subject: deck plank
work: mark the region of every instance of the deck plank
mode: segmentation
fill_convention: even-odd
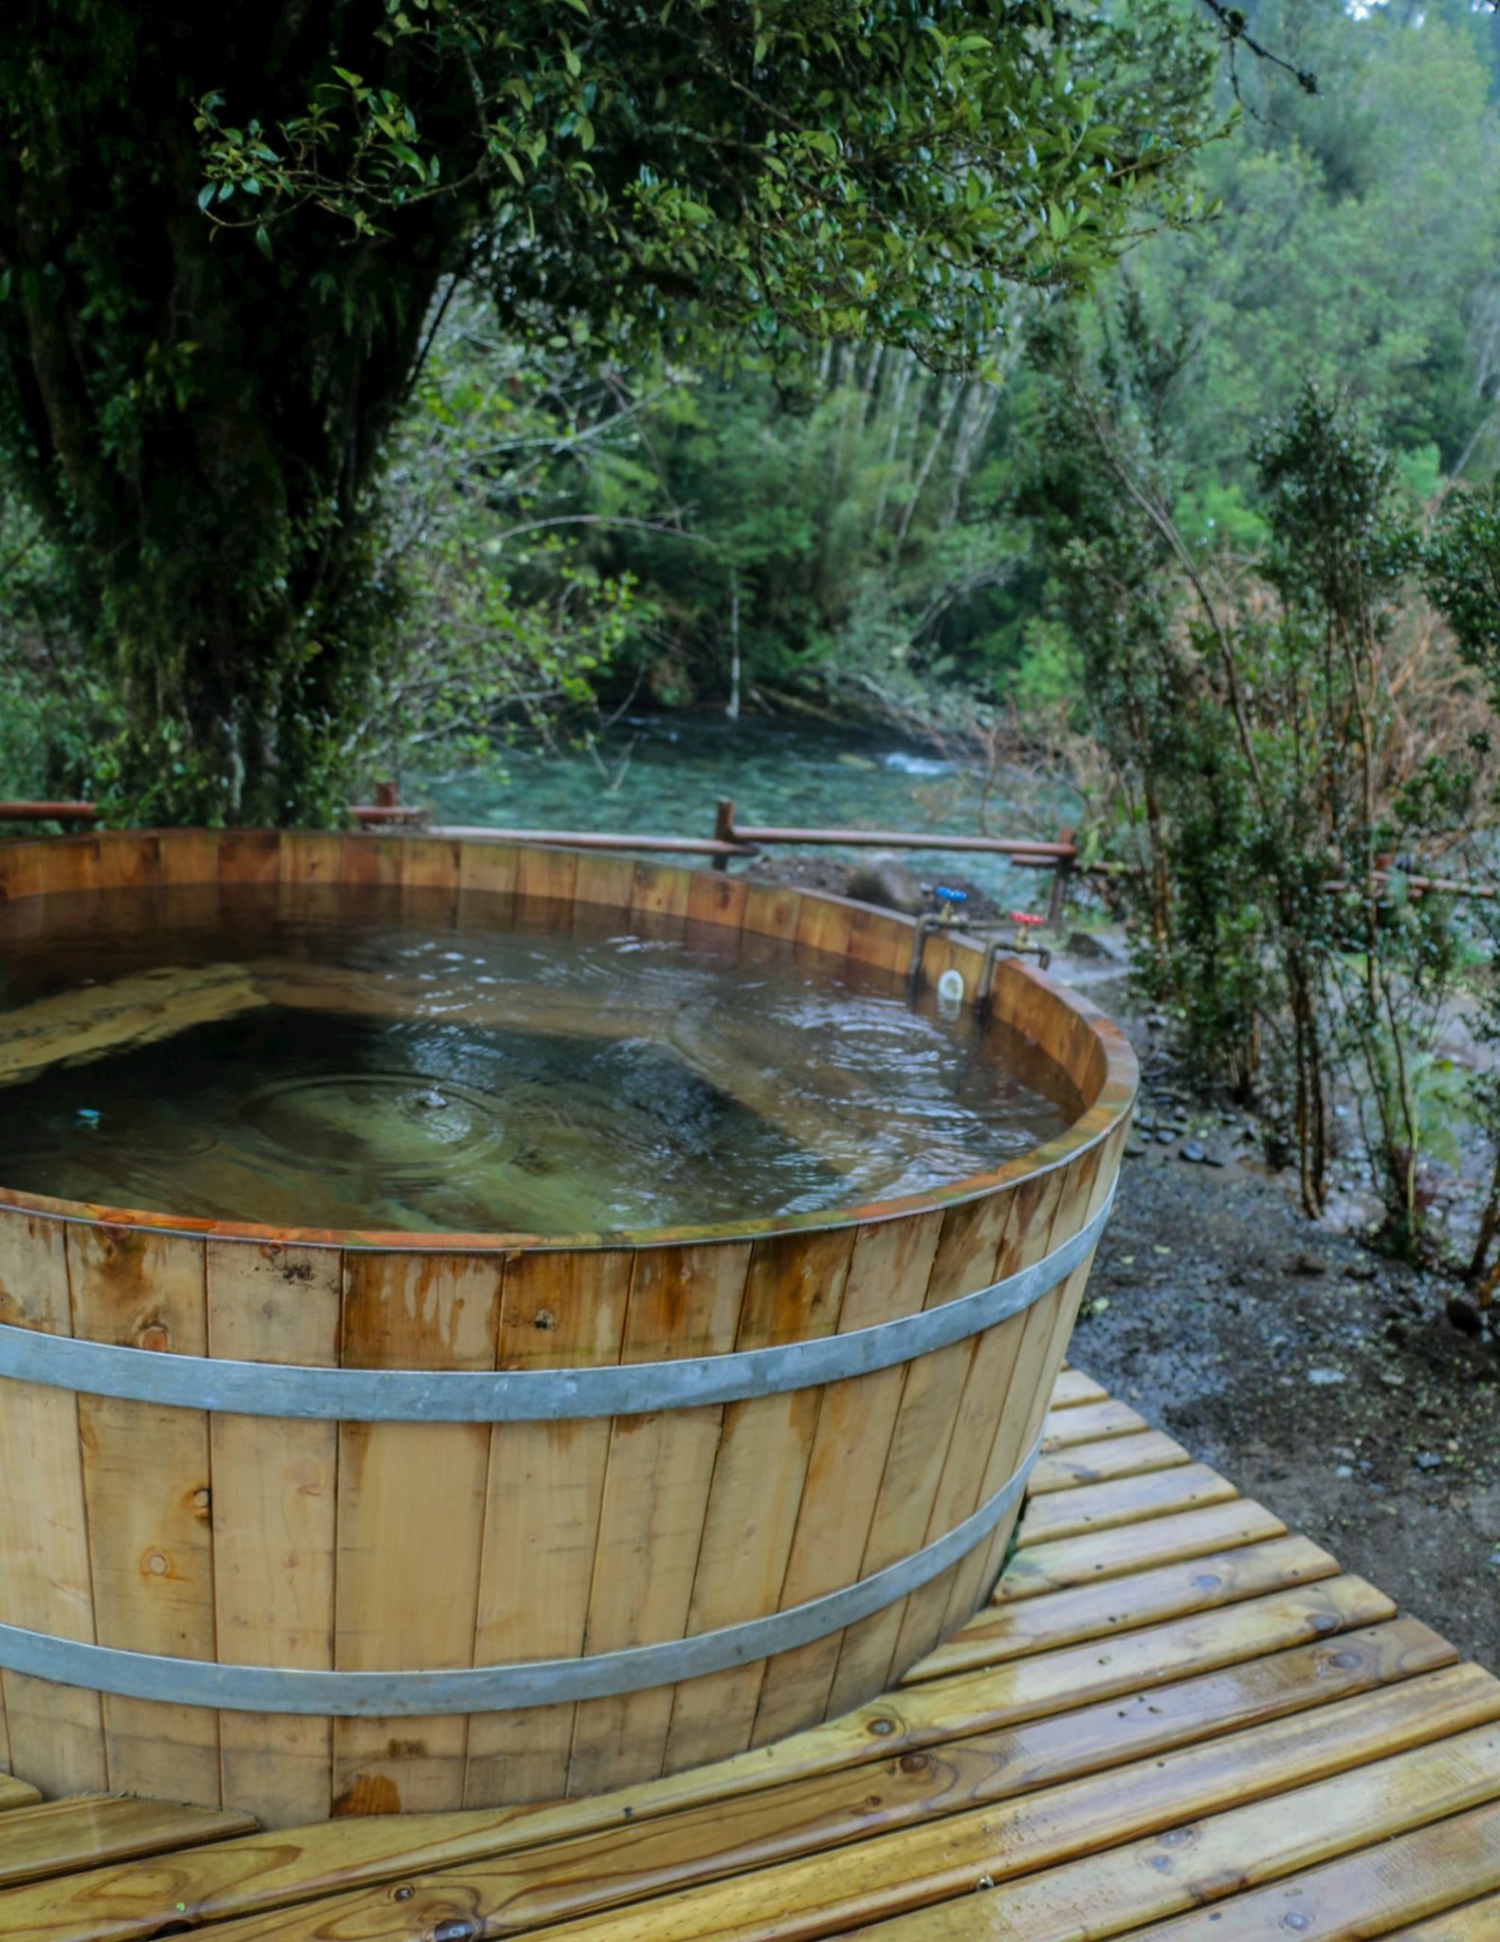
[[[912,1918],[849,1931],[867,1942],[1100,1942],[1177,1911],[1218,1902],[1221,1921],[1205,1931],[1219,1941],[1234,1904],[1226,1899],[1243,1889],[1350,1850],[1373,1850],[1377,1868],[1385,1841],[1500,1796],[1500,1734],[1489,1727],[1450,1738],[1220,1816],[1167,1830],[1167,1837],[1127,1845],[969,1903],[948,1902]],[[1345,1923],[1323,1933],[1348,1938],[1360,1932]],[[1492,1840],[1492,1820],[1479,1838]],[[1283,1927],[1280,1936],[1307,1932]]]
[[[1055,1410],[1108,1400],[1108,1393],[1103,1386],[1082,1372],[1064,1364],[1056,1380],[1049,1408]]]
[[[1494,1894],[1389,1933],[1386,1942],[1494,1942],[1500,1935],[1500,1894]],[[1483,1810],[1478,1814],[1445,1824],[1462,1844],[1452,1863],[1467,1868],[1475,1867],[1476,1853],[1492,1864],[1495,1853],[1500,1850],[1500,1820]]]
[[[1140,1433],[1072,1446],[1041,1456],[1032,1470],[1028,1488],[1032,1500],[1049,1493],[1126,1476],[1136,1475],[1190,1463],[1190,1453],[1176,1440],[1159,1431],[1149,1430]]]
[[[126,1858],[166,1853],[240,1835],[256,1827],[248,1814],[102,1795],[25,1805],[0,1819],[0,1887],[69,1874]]]
[[[491,1900],[484,1871],[467,1872],[460,1883],[418,1880],[396,1923],[354,1928],[361,1942],[407,1942],[457,1920],[481,1918],[486,1937],[543,1928],[558,1942],[800,1942],[867,1930],[874,1942],[972,1942],[979,1936],[1042,1942],[1117,1934],[1185,1907],[1228,1867],[1236,1881],[1282,1872],[1500,1796],[1500,1684],[1474,1667],[1457,1667],[1332,1706],[1321,1713],[1316,1737],[1295,1717],[985,1809],[555,1926],[546,1899]],[[312,1942],[316,1928],[225,1926],[221,1942]],[[1211,1839],[1219,1817],[1249,1820],[1253,1833]],[[1255,1803],[1259,1816],[1231,1814]],[[986,1882],[1004,1891],[975,1896]]]
[[[30,1806],[42,1798],[38,1788],[26,1781],[5,1773],[0,1773],[0,1814]]]
[[[902,1759],[754,1794],[727,1816],[717,1803],[624,1831],[615,1828],[521,1853],[504,1865],[474,1854],[444,1856],[440,1841],[423,1857],[408,1857],[408,1872],[457,1872],[465,1892],[483,1893],[483,1912],[539,1903],[548,1921],[859,1841],[1295,1713],[1429,1672],[1452,1660],[1453,1649],[1418,1621],[1406,1620],[1349,1634],[1143,1695],[1124,1706],[1112,1701]],[[142,1936],[184,1898],[179,1874],[170,1905],[159,1895],[153,1908],[136,1893],[134,1884],[117,1880],[84,1904],[88,1917],[126,1905],[135,1926],[88,1929],[89,1935]],[[390,1898],[383,1886],[331,1902],[319,1917],[339,1934],[363,1935]],[[196,1893],[189,1904],[199,1920],[270,1904],[264,1881],[234,1882],[213,1902]],[[37,1923],[37,1901],[26,1919],[0,1902],[5,1934],[40,1926],[51,1942],[62,1942],[58,1931]],[[318,1892],[317,1883],[306,1879],[273,1888],[283,1901]],[[223,1855],[204,1857],[211,1877]],[[280,1936],[273,1924],[250,1935]]]
[[[1475,1942],[1500,1935],[1500,1898],[1488,1897],[1475,1914],[1474,1892],[1500,1887],[1500,1803],[1411,1832],[1304,1873],[1134,1933],[1145,1942],[1285,1942],[1289,1935],[1310,1940],[1390,1934],[1390,1924],[1423,1918],[1418,1929],[1402,1926],[1401,1935],[1429,1942],[1466,1937]],[[1467,1914],[1456,1904],[1470,1902]]]
[[[1285,1536],[1116,1578],[989,1607],[905,1675],[904,1684],[918,1683],[1095,1638],[1105,1637],[1213,1609],[1294,1585],[1339,1575],[1337,1560],[1303,1536]]]
[[[1285,1535],[1287,1526],[1263,1506],[1244,1498],[1104,1531],[1032,1546],[1018,1552],[1007,1567],[991,1603],[998,1606],[1047,1592],[1062,1590]]]
[[[1021,1551],[1034,1546],[1124,1526],[1134,1526],[1161,1516],[1235,1500],[1239,1493],[1229,1481],[1202,1464],[1187,1465],[1084,1486],[1031,1499],[1021,1523],[1017,1541]]]
[[[295,1895],[332,1892],[355,1883],[502,1853],[629,1821],[632,1834],[655,1816],[705,1806],[722,1816],[725,1802],[742,1803],[816,1777],[852,1771],[864,1795],[882,1770],[921,1774],[925,1751],[970,1736],[1111,1702],[1147,1691],[1169,1720],[1171,1702],[1162,1695],[1172,1682],[1269,1659],[1274,1654],[1388,1621],[1395,1607],[1359,1578],[1342,1577],[1170,1627],[1112,1642],[1107,1656],[1088,1645],[1018,1662],[999,1680],[964,1678],[899,1696],[763,1751],[595,1800],[490,1813],[342,1822],[278,1837],[270,1847],[257,1837],[212,1851],[173,1872],[171,1900],[193,1906],[240,1893],[265,1906]],[[100,1938],[152,1935],[152,1877],[128,1869],[99,1879],[89,1910]],[[81,1909],[72,1895],[35,1892],[22,1901],[0,1894],[0,1934],[82,1942],[95,1931],[77,1927]],[[1340,1637],[1338,1651],[1360,1651]]]
[[[1150,1427],[1136,1411],[1113,1398],[1099,1403],[1087,1403],[1059,1409],[1055,1407],[1049,1410],[1043,1425],[1043,1451],[1072,1447],[1077,1444],[1143,1433]]]

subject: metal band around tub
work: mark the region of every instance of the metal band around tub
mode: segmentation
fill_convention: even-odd
[[[191,1660],[108,1648],[0,1624],[0,1668],[112,1695],[218,1709],[341,1717],[391,1717],[479,1713],[614,1696],[736,1668],[817,1641],[878,1612],[941,1575],[988,1536],[1020,1498],[1040,1448],[1039,1438],[1020,1468],[982,1507],[935,1542],[850,1586],[780,1612],[693,1636],[584,1657],[444,1670],[363,1671],[305,1670]]]
[[[757,1350],[627,1365],[526,1371],[382,1370],[248,1362],[128,1348],[0,1324],[0,1376],[88,1394],[174,1407],[286,1419],[489,1423],[570,1420],[702,1407],[842,1381],[908,1362],[973,1336],[1032,1305],[1081,1265],[1097,1242],[1112,1207],[1113,1193],[1083,1228],[1041,1260],[975,1293],[871,1327]]]

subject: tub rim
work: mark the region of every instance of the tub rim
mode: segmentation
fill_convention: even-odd
[[[1023,958],[1000,955],[996,971],[1034,984],[1047,998],[1083,1023],[1103,1052],[1104,1069],[1097,1088],[1078,1116],[1057,1136],[1002,1163],[921,1193],[850,1203],[815,1211],[725,1222],[543,1234],[501,1230],[485,1233],[320,1228],[190,1217],[23,1192],[0,1185],[0,1211],[120,1232],[279,1247],[303,1247],[366,1253],[468,1253],[596,1252],[770,1241],[779,1237],[860,1228],[947,1210],[1066,1166],[1105,1142],[1130,1115],[1139,1089],[1139,1063],[1122,1030],[1091,1001],[1036,969]],[[87,836],[40,838],[4,847],[47,849],[125,837],[155,837],[166,842],[205,834],[198,829],[96,831]],[[855,900],[790,885],[798,899],[869,913],[915,934],[916,919]],[[500,843],[454,838],[456,846],[588,855],[564,845]],[[934,934],[980,957],[978,941],[938,931]],[[698,873],[683,864],[656,867],[687,879]],[[277,837],[336,835],[346,832],[274,831]],[[45,887],[13,901],[46,901]],[[159,884],[108,886],[126,891],[162,888]]]

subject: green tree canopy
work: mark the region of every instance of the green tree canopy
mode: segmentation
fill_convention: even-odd
[[[482,281],[512,335],[612,351],[693,330],[743,333],[783,360],[812,339],[875,337],[943,366],[981,360],[1009,285],[1076,283],[1112,257],[1143,217],[1179,219],[1189,206],[1173,167],[1204,136],[1210,36],[1165,0],[1144,0],[1120,18],[1022,0],[314,0],[301,4],[32,0],[13,9],[0,55],[0,456],[70,565],[75,594],[130,706],[127,762],[144,785],[172,755],[188,780],[156,813],[284,821],[326,814],[342,723],[359,706],[374,636],[390,623],[398,592],[376,571],[372,527],[386,438],[419,368],[437,303],[458,279]]]

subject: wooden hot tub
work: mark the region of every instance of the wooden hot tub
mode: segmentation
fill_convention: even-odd
[[[51,1794],[107,1789],[243,1808],[277,1826],[343,1813],[472,1807],[599,1791],[736,1753],[870,1700],[977,1609],[997,1575],[1113,1186],[1136,1079],[1131,1052],[1112,1025],[1019,960],[999,959],[989,999],[990,1038],[1026,1039],[1080,1106],[1067,1134],[1027,1156],[929,1195],[750,1225],[591,1237],[329,1233],[185,1220],[0,1192],[0,1759]],[[597,924],[601,910],[762,951],[794,947],[904,975],[914,952],[911,923],[866,907],[700,872],[552,850],[358,834],[124,833],[0,845],[0,901],[25,900],[7,921],[45,928],[49,896],[153,888],[252,884],[274,909],[319,883],[391,884],[450,900],[548,899]],[[920,951],[925,983],[954,968],[974,1003],[987,967],[979,947],[935,933]]]

